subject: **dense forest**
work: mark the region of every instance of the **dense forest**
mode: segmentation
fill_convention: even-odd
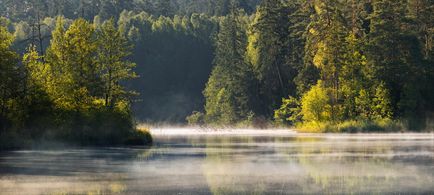
[[[204,92],[206,100],[204,113],[196,112],[188,118],[192,123],[241,124],[260,124],[273,119],[275,123],[295,125],[301,129],[325,131],[369,131],[408,129],[412,130],[432,128],[432,112],[434,108],[433,42],[434,30],[434,0],[383,0],[361,1],[348,0],[306,1],[293,1],[267,0],[261,2],[252,16],[236,8],[232,9],[228,15],[220,21],[220,28],[216,37],[214,67]]]
[[[77,18],[83,18],[97,25],[109,19],[113,18],[123,34],[128,37],[131,42],[135,47],[129,59],[139,65],[135,70],[140,77],[125,84],[131,87],[140,94],[133,103],[134,114],[140,121],[151,122],[183,123],[192,110],[200,110],[204,101],[202,93],[203,89],[213,65],[213,37],[218,29],[218,17],[225,14],[229,11],[230,0],[214,1],[209,0],[199,1],[96,1],[82,1],[72,0],[59,3],[61,1],[39,0],[22,3],[15,1],[6,1],[2,15],[7,17],[11,22],[10,30],[14,32],[16,38],[13,48],[22,54],[30,43],[37,43],[39,51],[44,51],[50,42],[51,32],[55,27],[55,19],[59,12],[65,17],[67,25]],[[258,2],[256,1],[248,0],[239,2],[242,8],[253,13]]]
[[[112,0],[0,0],[1,27],[0,32],[0,94],[2,143],[11,138],[26,136],[30,138],[78,140],[87,143],[116,143],[118,137],[138,137],[134,127],[137,122],[212,125],[236,125],[265,127],[269,125],[285,125],[324,131],[411,130],[429,129],[433,127],[434,95],[434,53],[433,48],[434,26],[434,0],[428,0],[261,0],[136,0],[132,1]]]

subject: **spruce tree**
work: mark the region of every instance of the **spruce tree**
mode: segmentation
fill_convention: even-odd
[[[17,94],[19,91],[20,76],[19,71],[17,68],[18,56],[12,49],[12,44],[14,40],[13,36],[0,21],[0,132],[3,133],[3,131],[7,129],[7,125],[10,121],[12,115],[14,102],[17,100]]]
[[[113,108],[117,101],[127,98],[132,93],[124,89],[120,82],[137,77],[133,70],[133,68],[137,65],[127,60],[127,58],[131,53],[132,48],[128,41],[115,26],[113,18],[105,22],[97,34],[97,57],[96,62],[98,66],[98,71],[103,83],[103,93],[105,105],[107,107]]]
[[[367,52],[368,64],[375,72],[375,76],[377,83],[384,82],[386,88],[390,90],[390,94],[394,112],[398,111],[405,112],[397,105],[408,105],[407,103],[401,102],[401,98],[405,93],[405,86],[415,84],[416,81],[424,75],[424,71],[421,65],[422,54],[416,37],[406,29],[406,20],[405,15],[407,7],[406,1],[402,0],[391,1],[385,0],[378,0],[373,2],[373,11],[370,16],[371,20],[371,28],[368,37],[368,43]]]
[[[262,114],[268,117],[272,116],[274,110],[278,108],[281,102],[281,98],[288,94],[290,83],[295,75],[290,75],[291,71],[287,63],[286,57],[288,52],[288,33],[289,15],[287,6],[279,0],[264,0],[259,6],[255,15],[255,18],[249,29],[249,41],[247,51],[248,58],[254,69],[256,76],[259,81],[259,89],[258,93],[260,99]]]
[[[252,97],[254,96],[251,89],[254,85],[253,74],[250,66],[245,62],[246,34],[246,19],[240,11],[232,8],[231,14],[225,17],[220,24],[220,29],[216,39],[215,66],[204,91],[204,95],[206,99],[205,109],[206,113],[206,120],[212,123],[229,124],[246,119],[251,110]]]

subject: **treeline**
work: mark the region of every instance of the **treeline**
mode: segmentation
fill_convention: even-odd
[[[276,122],[326,130],[347,131],[379,130],[403,126],[408,129],[417,129],[430,128],[427,120],[434,109],[434,54],[433,47],[434,25],[434,4],[432,0],[385,0],[363,1],[345,0],[298,1],[262,0],[254,15],[250,17],[234,5],[230,14],[220,21],[220,28],[216,39],[215,64],[204,93],[206,100],[204,113],[195,112],[187,119],[192,123],[201,122],[219,124],[255,123],[272,119]]]
[[[194,13],[188,16],[177,15],[170,17],[152,15],[146,12],[124,11],[118,16],[112,18],[120,18],[115,22],[122,34],[135,46],[132,50],[132,55],[127,58],[136,63],[135,72],[141,76],[124,84],[139,93],[132,105],[135,117],[141,121],[152,122],[183,123],[192,110],[196,110],[202,107],[204,100],[202,93],[205,84],[211,71],[213,58],[213,38],[217,31],[220,17]],[[38,52],[43,54],[50,42],[52,31],[56,25],[56,18],[46,17],[33,22],[29,21],[10,22],[8,26],[11,32],[14,32],[15,40],[13,47],[19,54],[25,53],[26,49],[29,44],[37,45]],[[99,15],[91,20],[96,25],[101,25],[104,21]],[[67,27],[72,24],[73,20],[65,18],[64,21]]]
[[[135,71],[142,76],[129,83],[134,90],[138,91],[141,95],[137,97],[133,105],[134,113],[139,120],[152,123],[184,123],[186,117],[194,110],[201,109],[203,105],[204,99],[202,93],[204,87],[212,68],[213,54],[214,50],[213,45],[213,38],[218,29],[218,25],[219,17],[212,17],[205,14],[192,14],[191,16],[157,17],[150,15],[145,12],[136,13],[131,11],[121,13],[119,21],[120,26],[130,39],[136,45],[131,60],[137,63]]]
[[[194,13],[205,14],[212,16],[223,16],[228,14],[232,0],[23,0],[2,0],[0,3],[0,11],[1,15],[10,19],[15,22],[22,21],[30,21],[35,20],[38,15],[42,18],[49,17],[54,17],[61,15],[71,19],[75,19],[80,17],[91,21],[97,15],[105,20],[113,17],[117,18],[123,10],[138,12],[146,12],[152,15],[173,17],[175,15],[190,15]],[[250,13],[254,12],[256,7],[260,0],[238,0],[240,7]]]
[[[431,128],[429,120],[434,109],[433,66],[433,0],[325,0],[291,0],[247,0],[243,1],[225,0],[213,1],[207,0],[191,1],[187,0],[167,1],[147,0],[125,1],[102,0],[76,1],[55,1],[39,0],[20,2],[11,0],[1,2],[0,12],[12,22],[3,24],[10,32],[14,32],[15,42],[6,45],[21,54],[28,53],[30,43],[41,64],[50,64],[50,53],[58,26],[57,15],[64,15],[63,21],[66,32],[78,18],[92,27],[92,38],[96,42],[89,51],[92,61],[84,64],[97,64],[98,37],[104,23],[111,20],[116,30],[128,43],[136,47],[123,51],[132,54],[123,56],[123,61],[134,62],[138,65],[131,69],[141,77],[117,83],[127,89],[138,91],[139,95],[127,101],[132,105],[131,113],[140,121],[181,123],[195,110],[187,119],[189,123],[202,123],[218,125],[260,125],[271,123],[332,130],[377,130],[403,127],[411,129]],[[102,74],[93,74],[97,79],[88,83],[89,96],[105,101],[105,96],[100,94]],[[20,76],[27,65],[18,62]],[[125,102],[126,93],[122,93],[120,102]]]
[[[64,17],[60,16],[56,18],[55,28],[52,32],[52,38],[44,56],[39,53],[35,44],[30,44],[22,59],[11,48],[14,37],[6,28],[6,20],[2,20],[2,24],[0,28],[0,58],[1,62],[0,103],[1,110],[0,114],[1,148],[6,148],[28,146],[33,141],[61,141],[67,143],[90,145],[134,144],[145,143],[148,135],[142,132],[136,131],[130,109],[132,92],[125,89],[121,82],[137,77],[133,70],[136,65],[127,59],[131,52],[132,46],[127,39],[116,26],[113,20],[106,21],[100,25],[90,23],[83,19],[74,20],[70,25],[66,25]]]

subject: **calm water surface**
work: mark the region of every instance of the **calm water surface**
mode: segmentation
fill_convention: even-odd
[[[190,129],[161,129],[153,131],[155,143],[152,148],[95,148],[60,150],[19,151],[0,153],[0,194],[279,194],[322,193],[329,194],[368,193],[378,194],[397,193],[434,194],[434,134],[390,134],[348,135],[326,134],[317,135],[297,134],[287,131],[261,131],[247,130],[216,132],[206,132]]]

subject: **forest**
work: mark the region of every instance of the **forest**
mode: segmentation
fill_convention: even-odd
[[[136,0],[132,1],[112,0],[0,0],[0,148],[32,144],[30,140],[59,140],[63,142],[96,145],[135,143],[151,139],[148,134],[135,128],[137,123],[213,126],[252,126],[262,128],[274,126],[295,127],[301,131],[318,132],[362,132],[369,131],[432,130],[434,126],[434,58],[433,44],[434,32],[434,0],[216,0]]]

